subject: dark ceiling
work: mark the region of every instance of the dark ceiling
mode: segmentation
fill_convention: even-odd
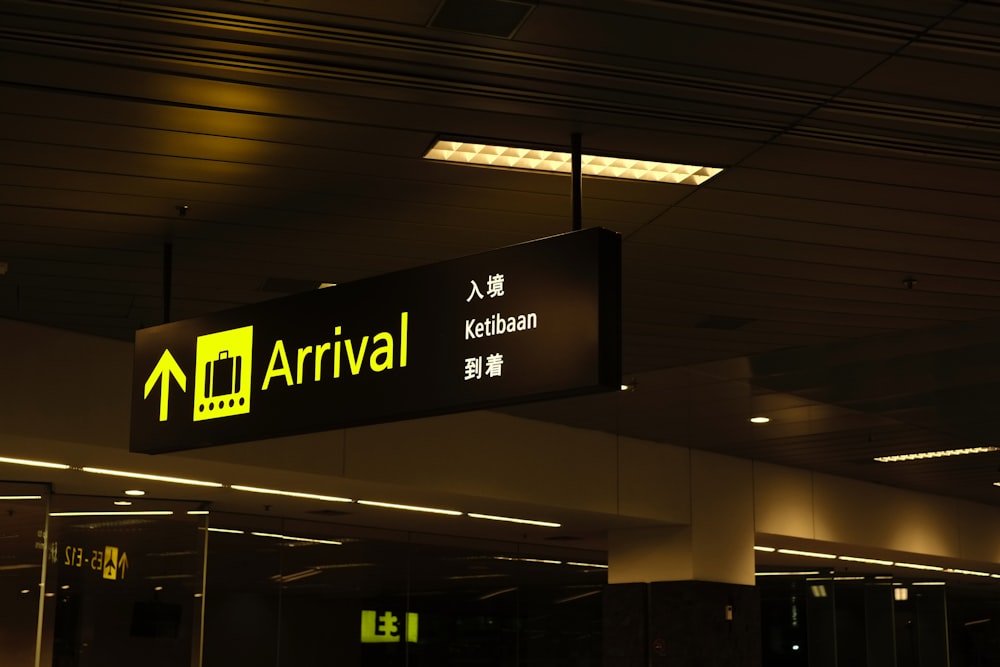
[[[1000,453],[905,464],[874,464],[873,456],[996,443],[1000,397],[1000,196],[1000,6],[997,2],[630,0],[402,0],[364,3],[340,0],[134,2],[130,0],[6,0],[0,7],[0,261],[0,316],[129,341],[136,329],[313,288],[321,281],[341,283],[559,233],[570,229],[570,178],[429,162],[421,156],[440,135],[563,148],[580,132],[585,152],[725,167],[723,172],[700,187],[592,178],[584,180],[583,225],[608,227],[624,237],[623,363],[634,392],[511,407],[515,414],[1000,504]],[[170,300],[164,303],[164,245],[171,246]],[[747,423],[753,413],[772,417],[766,426]]]

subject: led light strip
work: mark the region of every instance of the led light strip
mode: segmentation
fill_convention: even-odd
[[[82,467],[81,470],[85,472],[90,473],[138,479],[188,485],[207,487],[222,488],[224,485],[220,483],[183,478],[133,472],[91,467]]]
[[[101,516],[166,516],[173,515],[173,511],[165,510],[145,510],[141,511],[137,510],[135,511],[76,511],[52,512],[49,516],[56,517],[78,517]]]
[[[66,464],[18,458],[0,457],[0,463],[5,463],[19,465],[57,469],[68,469],[72,466]]]
[[[309,538],[262,532],[251,532],[250,534],[254,536],[272,538],[290,541],[335,545],[342,545],[343,542],[334,540],[330,540],[315,538]]]
[[[347,503],[354,502],[349,498],[302,492],[287,491],[239,485],[230,485],[230,488],[235,490],[263,494],[278,495],[298,498],[320,500],[330,502],[340,502]]]
[[[1000,447],[988,446],[982,446],[980,447],[975,447],[956,449],[932,451],[908,454],[874,457],[875,461],[886,463],[896,462],[900,462],[967,455],[995,452],[1000,451]]]
[[[472,165],[519,170],[534,170],[553,173],[572,173],[572,154],[565,152],[456,141],[440,140],[423,155],[426,159]],[[581,158],[581,175],[692,185],[699,185],[723,170],[719,168],[583,154]]]
[[[429,513],[453,516],[461,516],[463,512],[454,510],[407,505],[377,501],[365,500],[356,500],[358,504],[383,508]]]
[[[561,527],[560,523],[536,520],[491,515],[475,513],[470,512],[466,515],[471,518],[514,523],[556,528]]]

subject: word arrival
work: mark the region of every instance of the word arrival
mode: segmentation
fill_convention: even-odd
[[[327,376],[337,379],[347,372],[356,377],[366,367],[375,373],[407,366],[408,332],[408,312],[400,312],[399,330],[397,336],[388,331],[379,332],[371,336],[365,335],[358,341],[347,338],[297,348],[294,367],[290,364],[284,341],[279,339],[274,344],[261,390],[267,390],[273,380],[283,381],[286,386],[301,385],[308,377],[317,382],[323,379],[325,364]],[[334,337],[342,336],[342,326],[335,326]]]

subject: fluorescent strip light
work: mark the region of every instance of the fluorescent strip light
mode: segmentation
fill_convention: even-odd
[[[174,513],[169,510],[125,510],[118,512],[111,511],[105,512],[53,512],[48,516],[169,516]]]
[[[106,469],[90,467],[82,467],[82,471],[90,473],[163,482],[187,485],[219,488],[224,485],[220,483],[151,474]]]
[[[284,540],[312,543],[335,545],[341,545],[344,543],[340,541],[313,538],[309,538],[262,532],[251,532],[251,535],[261,537],[266,537]]]
[[[348,498],[301,492],[288,491],[240,485],[230,485],[230,488],[235,490],[262,494],[277,495],[307,499],[319,500],[333,502],[352,502],[352,499]]]
[[[789,549],[778,549],[777,552],[782,554],[827,559],[835,559],[838,557],[833,554],[822,553]]]
[[[597,590],[570,596],[556,600],[553,604],[562,604],[594,596],[599,594],[603,591]]]
[[[819,575],[820,571],[777,571],[775,572],[755,572],[755,577],[770,576],[800,576]]]
[[[523,557],[494,556],[494,559],[500,560],[535,563],[552,564],[562,564],[562,561],[558,560],[542,559]]]
[[[38,500],[42,499],[42,495],[7,495],[3,496],[0,496],[0,501],[10,501],[33,500]]]
[[[932,451],[926,452],[907,454],[875,457],[874,460],[880,462],[900,462],[956,456],[995,452],[1000,451],[1000,447],[987,446],[956,449]]]
[[[769,417],[761,416],[756,416],[749,419],[750,422],[756,424],[766,424],[771,421]]]
[[[756,551],[767,552],[775,552],[776,548],[772,547],[760,546],[756,546],[756,545],[752,548]]]
[[[210,510],[190,510],[185,513],[188,515],[206,515],[210,514]]]
[[[208,532],[212,532],[232,534],[245,534],[245,531],[236,529],[230,529],[209,527],[207,528]]]
[[[502,589],[482,595],[477,598],[480,601],[482,601],[495,597],[508,593],[513,592],[518,590],[517,587],[512,587],[508,588]]]
[[[879,565],[886,566],[893,566],[893,561],[859,557],[845,556],[839,556],[838,558],[845,561]]]
[[[572,173],[572,154],[565,152],[454,141],[440,140],[423,155],[427,159],[473,165],[519,170],[534,170],[555,173]],[[723,170],[718,168],[583,154],[581,158],[581,175],[693,185],[699,185]]]
[[[358,500],[357,503],[362,505],[401,510],[421,512],[439,514],[453,516],[461,516],[463,513],[459,511],[444,509],[424,507],[391,503],[376,501],[362,500]]]
[[[576,562],[568,561],[564,564],[581,567],[592,568],[608,569],[609,566],[605,564],[594,563]]]
[[[939,581],[924,581],[922,582],[912,582],[911,585],[914,586],[945,586],[947,582]]]
[[[25,459],[4,457],[0,457],[0,463],[5,463],[19,465],[38,467],[57,469],[68,469],[72,466],[65,464]]]
[[[925,565],[919,564],[899,562],[895,562],[894,565],[898,567],[902,567],[912,569],[924,570],[933,571],[942,571],[945,569],[942,567]]]
[[[556,528],[561,527],[561,523],[516,518],[474,513],[469,512],[467,516],[472,518],[514,523]]]
[[[951,568],[947,568],[945,571],[949,573],[968,575],[973,576],[986,577],[990,577],[990,573],[985,572],[968,570],[962,569]]]

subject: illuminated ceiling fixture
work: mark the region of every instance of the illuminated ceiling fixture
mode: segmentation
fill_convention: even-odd
[[[560,523],[536,520],[481,514],[471,512],[466,515],[471,518],[523,524],[546,527],[551,527],[555,528],[562,527]]]
[[[901,562],[895,562],[895,566],[913,569],[932,571],[942,571],[945,569],[942,567],[911,563]]]
[[[43,497],[40,495],[7,495],[3,496],[0,496],[0,501],[10,501],[33,500],[39,500]]]
[[[430,513],[454,516],[461,516],[463,513],[459,511],[453,510],[425,507],[399,504],[376,501],[362,500],[358,500],[357,503],[364,505],[392,509]]]
[[[303,492],[288,491],[239,485],[230,485],[230,488],[235,490],[263,494],[278,495],[292,497],[325,501],[332,502],[352,502],[352,499],[340,497],[323,495]]]
[[[179,484],[220,488],[224,485],[220,483],[158,475],[90,467],[82,467],[82,471],[90,473],[139,479]]]
[[[588,568],[609,569],[609,566],[605,564],[596,563],[578,562],[568,561],[564,564],[568,565],[581,567]]]
[[[762,416],[756,416],[749,419],[750,422],[756,424],[765,424],[770,422],[770,418]]]
[[[755,577],[770,576],[796,576],[819,575],[820,571],[775,571],[773,572],[755,572]]]
[[[136,497],[145,495],[145,491],[138,489],[126,489],[123,493],[128,496],[132,496]]]
[[[873,460],[880,462],[899,462],[966,455],[995,452],[1000,451],[1000,447],[986,446],[974,447],[957,449],[933,451],[917,453],[876,457]]]
[[[0,463],[5,463],[19,465],[38,467],[57,469],[68,469],[72,466],[66,464],[41,461],[26,459],[4,457],[0,457]]]
[[[845,561],[886,566],[893,566],[893,561],[863,557],[839,556],[838,558]]]
[[[343,541],[330,540],[315,538],[310,538],[263,532],[250,532],[253,536],[273,538],[288,541],[334,545],[342,545]]]
[[[427,159],[490,167],[520,170],[535,170],[553,173],[572,173],[572,154],[567,152],[456,141],[439,140],[423,155]],[[721,168],[582,154],[581,159],[581,175],[692,185],[699,185],[720,172]]]
[[[54,512],[48,516],[169,516],[174,513],[169,510],[125,510],[127,511],[117,512],[112,511],[106,512]]]
[[[832,554],[798,550],[792,549],[778,549],[777,552],[781,554],[827,559],[836,559],[837,555]]]
[[[776,548],[772,547],[760,546],[755,545],[753,548],[755,551],[770,552],[775,552]]]

